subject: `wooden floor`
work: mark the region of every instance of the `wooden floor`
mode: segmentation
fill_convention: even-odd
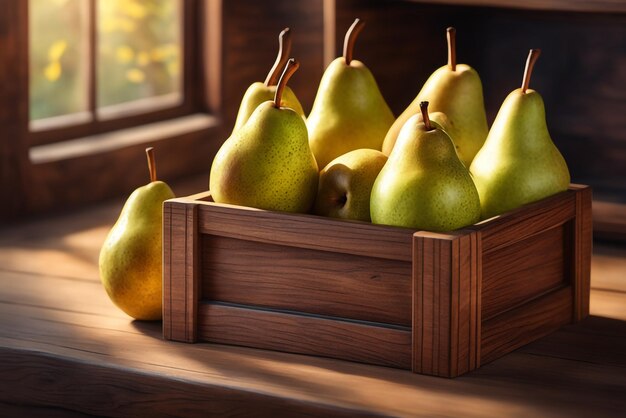
[[[568,327],[462,377],[453,380],[415,375],[405,371],[331,360],[234,347],[203,344],[191,345],[162,341],[160,324],[132,321],[110,303],[98,279],[97,260],[100,245],[119,212],[120,200],[76,213],[44,219],[0,229],[0,416],[77,417],[88,415],[128,417],[133,416],[295,416],[580,417],[623,416],[626,406],[626,247],[595,244],[592,271],[591,317],[579,324]],[[179,186],[177,194],[186,194],[204,186],[204,179]]]

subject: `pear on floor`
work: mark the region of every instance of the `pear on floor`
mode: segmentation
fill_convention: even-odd
[[[428,102],[421,102],[421,115],[415,115],[408,119],[400,132],[398,139],[385,165],[376,179],[371,193],[370,208],[372,223],[397,226],[438,232],[455,230],[477,222],[480,216],[480,205],[478,193],[468,170],[459,159],[451,139],[439,126],[431,122],[428,115]]]
[[[275,62],[263,83],[256,82],[249,86],[242,99],[238,112],[233,131],[234,132],[242,127],[259,105],[264,102],[273,100],[276,92],[276,85],[290,55],[292,41],[291,40],[291,32],[289,28],[285,28],[279,35],[279,51]],[[291,108],[304,118],[304,112],[302,106],[298,99],[290,87],[286,86],[281,98],[280,106]]]
[[[345,35],[343,56],[335,59],[328,67],[322,77],[312,109],[307,119],[310,145],[320,168],[324,167],[335,158],[355,149],[368,148],[380,151],[386,133],[394,121],[394,117],[381,93],[371,71],[360,61],[352,59],[355,41],[364,24],[357,18]]]
[[[488,133],[488,128],[484,103],[482,84],[477,72],[467,64],[456,64],[456,41],[454,28],[447,28],[448,48],[448,64],[436,70],[427,80],[414,100],[396,120],[386,135],[382,150],[385,154],[389,155],[395,144],[400,131],[403,126],[410,117],[420,113],[419,104],[424,101],[428,101],[432,120],[437,121],[450,137],[455,145],[457,154],[466,167],[469,167],[474,157],[483,144]],[[445,121],[438,113],[445,113]]]
[[[239,205],[271,210],[294,212],[308,212],[315,198],[318,182],[318,167],[309,146],[307,130],[304,121],[300,115],[292,109],[280,106],[282,94],[288,80],[298,67],[298,63],[290,58],[279,81],[273,101],[267,101],[258,106],[245,124],[228,138],[217,152],[210,171],[210,191],[215,202]]]
[[[570,182],[570,174],[565,160],[552,141],[546,124],[544,104],[540,93],[528,88],[533,66],[540,53],[539,49],[532,49],[529,54],[523,78],[522,87],[511,92],[503,102],[483,147],[476,156],[470,168],[480,195],[483,219],[491,217],[566,190]]]
[[[127,200],[117,221],[108,234],[101,248],[99,256],[99,269],[101,281],[111,300],[128,315],[138,320],[159,320],[162,315],[162,206],[164,201],[175,197],[168,184],[157,180],[153,149],[148,147],[147,151],[151,182],[135,190]]]

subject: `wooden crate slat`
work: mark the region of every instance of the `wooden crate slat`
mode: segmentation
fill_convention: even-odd
[[[529,204],[498,217],[480,223],[470,228],[480,230],[482,234],[482,247],[485,254],[502,246],[507,246],[550,228],[563,224],[575,216],[575,194],[570,191],[566,191],[534,203]]]
[[[202,339],[212,343],[230,344],[295,353],[322,356],[406,369],[410,369],[411,347],[411,329],[399,327],[394,328],[307,315],[257,309],[250,307],[235,306],[213,303],[202,303],[199,308],[199,332]]]
[[[485,320],[511,307],[533,298],[537,295],[570,283],[570,279],[567,275],[564,259],[568,256],[564,242],[566,238],[566,229],[570,225],[566,224],[534,235],[524,240],[516,242],[508,246],[498,248],[484,255],[483,262],[483,296],[485,300],[482,313]]]
[[[573,290],[571,286],[567,286],[549,293],[483,322],[482,329],[481,360],[485,363],[493,360],[511,351],[543,336],[572,321],[572,295]]]
[[[202,234],[215,235],[295,247],[312,249],[404,261],[411,261],[411,243],[413,230],[375,225],[363,222],[338,220],[310,215],[284,213],[209,203],[199,205],[199,227]]]
[[[411,264],[406,262],[299,248],[248,241],[219,236],[205,235],[202,239],[201,249],[203,262],[201,278],[203,299],[279,309],[294,310],[316,314],[411,326]]]

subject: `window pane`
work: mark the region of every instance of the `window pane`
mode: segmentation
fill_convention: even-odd
[[[166,95],[179,101],[181,97],[181,0],[99,0],[97,12],[98,22],[98,46],[97,99],[98,107],[103,107]]]
[[[30,112],[30,119],[34,120],[87,111],[88,106],[87,89],[87,24],[87,2],[83,0],[29,0],[29,7]]]

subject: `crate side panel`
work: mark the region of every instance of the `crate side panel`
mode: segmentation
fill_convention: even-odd
[[[479,224],[471,228],[481,231],[483,241],[482,246],[485,253],[502,246],[508,246],[515,242],[523,240],[529,237],[562,224],[575,217],[575,191],[569,190],[534,203],[529,204],[507,213]]]
[[[383,226],[362,222],[338,220],[318,216],[267,211],[205,202],[199,206],[199,227],[202,234],[222,236],[251,241],[349,254],[410,262],[413,230]]]
[[[202,303],[199,308],[199,333],[202,340],[215,343],[238,345],[287,352],[335,358],[359,362],[406,369],[410,368],[411,344],[411,333],[409,329],[396,329],[318,317],[207,303]]]
[[[495,317],[484,321],[482,325],[481,352],[481,363],[485,364],[541,337],[546,335],[564,325],[572,321],[573,294],[571,286],[567,286],[544,295],[523,305],[505,312]]]
[[[565,231],[570,227],[569,223],[548,230],[508,246],[502,246],[484,255],[483,260],[483,318],[486,319],[553,289],[569,284],[570,280],[566,272],[569,258],[566,253],[567,244],[566,239],[569,235]]]
[[[209,235],[203,235],[201,244],[202,260],[202,299],[289,310],[340,317],[411,326],[411,263],[405,262],[284,246]]]

